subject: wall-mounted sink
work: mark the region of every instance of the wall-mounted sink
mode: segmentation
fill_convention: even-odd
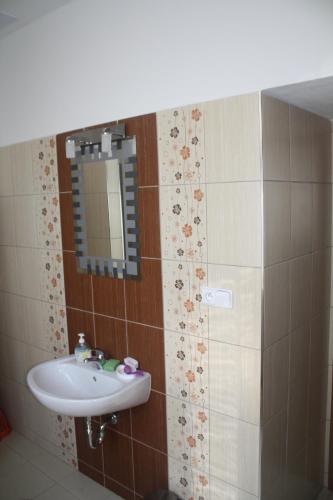
[[[101,370],[97,370],[95,366],[76,363],[74,354],[37,365],[28,372],[27,383],[34,396],[45,406],[49,409],[64,415],[82,417],[87,417],[107,414],[134,407],[147,402],[150,394],[151,384],[151,375],[145,372],[142,376],[130,376],[128,380],[114,372],[109,372]]]

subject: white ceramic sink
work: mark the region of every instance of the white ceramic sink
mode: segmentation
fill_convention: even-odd
[[[39,364],[32,368],[27,374],[27,384],[38,401],[49,409],[64,415],[82,417],[103,415],[137,406],[146,402],[149,398],[151,386],[151,375],[145,372],[142,376],[130,376],[126,379],[113,372],[98,370],[95,363],[81,364],[76,362],[74,355],[71,355]]]

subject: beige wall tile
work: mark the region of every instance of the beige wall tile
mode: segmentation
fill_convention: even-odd
[[[331,185],[322,183],[312,183],[313,191],[313,202],[312,225],[312,249],[315,251],[323,248],[326,246],[330,246],[331,238],[332,201],[331,198],[332,194]]]
[[[217,182],[247,180],[259,180],[261,175],[261,165],[259,93],[234,97],[205,103],[204,110],[205,143],[206,163],[206,182]]]
[[[290,147],[289,124],[289,108],[288,104],[268,96],[262,95],[262,138],[263,160],[263,176],[265,180],[290,180]]]
[[[210,468],[211,474],[215,477],[244,490],[254,495],[258,495],[259,459],[259,427],[212,411],[210,413]]]
[[[285,491],[284,495],[285,500],[311,500],[312,498],[316,498],[316,486],[313,484],[308,476],[307,465],[307,452],[306,447],[297,455],[290,458],[288,463],[285,484]]]
[[[264,270],[264,348],[266,348],[287,334],[290,326],[290,265],[288,261],[283,263],[274,265]]]
[[[0,261],[2,265],[0,267],[0,284],[2,290],[12,293],[18,293],[19,286],[17,252],[16,247],[0,246]]]
[[[0,245],[15,245],[15,231],[14,218],[13,197],[7,196],[9,197],[0,197]]]
[[[328,422],[331,418],[331,414],[332,390],[332,385],[333,369],[332,365],[328,365],[328,373],[327,388],[326,407],[326,419]]]
[[[9,196],[13,194],[12,168],[12,161],[11,154],[12,146],[8,146],[0,148],[0,196]]]
[[[237,488],[234,487],[212,476],[210,478],[210,499],[227,500],[255,500],[259,497],[257,497]]]
[[[18,290],[21,295],[37,299],[41,299],[41,272],[42,266],[41,262],[42,256],[41,250],[37,249],[18,247],[17,250],[17,263],[19,286]]]
[[[309,183],[297,183],[293,182],[291,185],[291,235],[292,255],[293,257],[305,254],[311,252],[312,246],[312,185]]]
[[[262,466],[261,475],[262,492],[266,495],[265,498],[270,498],[268,494],[273,488],[274,484],[279,480],[282,490],[283,486],[283,476],[285,472],[286,464],[286,441],[287,419],[286,411],[282,411],[271,418],[268,422],[264,424],[262,432]]]
[[[2,371],[5,376],[6,377],[18,383],[23,384],[25,383],[25,358],[26,344],[9,337],[2,336],[1,347],[2,353],[1,358],[2,366]]]
[[[307,437],[308,395],[308,378],[304,379],[298,378],[291,381],[289,389],[289,399],[288,422],[288,442],[287,451],[288,461],[294,456],[302,451],[305,445]]]
[[[208,262],[217,264],[236,265],[255,267],[261,266],[261,191],[259,182],[251,183],[232,183],[207,185]]]
[[[261,344],[261,303],[262,271],[257,268],[246,268],[227,266],[214,265],[208,264],[208,281],[207,285],[210,287],[223,288],[231,290],[233,294],[233,309],[228,309],[213,307],[209,307],[208,311],[209,319],[209,335],[210,339],[248,347],[260,348]]]
[[[264,182],[264,258],[265,266],[280,262],[289,258],[291,254],[291,191],[290,184],[286,182]]]
[[[33,167],[31,146],[32,142],[27,142],[14,145],[11,150],[13,183],[13,191],[15,195],[30,194],[34,194],[33,173]]]
[[[230,416],[255,424],[259,424],[260,416],[260,386],[261,356],[260,351],[213,341],[209,341],[209,379],[210,401],[210,408]]]
[[[290,336],[290,380],[302,380],[303,385],[307,385],[308,381],[309,369],[309,359],[310,337],[310,325],[303,326],[293,331]]]
[[[312,316],[319,314],[324,310],[330,306],[330,277],[331,255],[331,249],[328,248],[312,254]]]
[[[291,329],[293,330],[305,324],[308,324],[311,316],[311,296],[312,258],[311,254],[306,256],[300,257],[292,261],[290,265],[291,267]]]
[[[25,299],[22,297],[17,295],[4,293],[2,297],[3,305],[1,318],[2,323],[3,333],[12,338],[20,341],[25,342],[26,340],[26,327],[25,304]]]
[[[39,204],[39,196],[30,195],[28,196],[18,196],[14,197],[14,215],[15,225],[16,243],[18,246],[33,247],[33,248],[37,247],[38,238],[37,237],[37,220]]]
[[[311,115],[312,135],[312,180],[316,182],[330,182],[331,178],[331,171],[332,167],[331,162],[332,161],[331,154],[331,125],[329,121],[314,114]]]
[[[263,421],[265,422],[272,417],[287,407],[288,395],[289,367],[289,336],[287,336],[277,342],[265,350],[263,354]]]
[[[307,112],[294,106],[290,106],[290,152],[291,174],[291,180],[296,181],[303,181],[308,182],[312,180],[312,166],[311,135],[311,115]]]

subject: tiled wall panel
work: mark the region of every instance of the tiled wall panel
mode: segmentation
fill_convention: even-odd
[[[317,116],[264,95],[262,101],[264,204],[264,306],[263,369],[263,426],[261,486],[263,499],[275,499],[299,500],[316,498],[328,469],[328,463],[324,461],[324,446],[325,432],[328,427],[326,409],[327,355],[330,284],[331,226],[331,131],[329,122]]]
[[[165,338],[169,487],[185,499],[253,499],[259,496],[259,435],[260,413],[261,319],[262,258],[261,226],[260,97],[255,94],[160,112],[157,116],[160,196],[163,291]],[[229,310],[209,307],[203,304],[202,290],[204,286],[223,287],[231,289],[234,295],[234,308]]]
[[[7,413],[10,422],[13,427],[70,463],[76,465],[76,447],[74,423],[73,419],[50,412],[36,401],[26,386],[26,373],[33,365],[68,353],[68,343],[64,287],[57,162],[57,157],[54,136],[11,146],[0,149],[0,312],[1,319],[0,334],[0,351],[1,363],[0,392],[3,410]]]

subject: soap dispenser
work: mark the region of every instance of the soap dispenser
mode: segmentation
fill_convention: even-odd
[[[89,346],[86,342],[84,333],[79,333],[78,336],[79,336],[79,340],[77,345],[76,346],[74,351],[76,360],[77,362],[82,363],[86,360],[85,359],[89,358],[91,354],[91,350]]]

